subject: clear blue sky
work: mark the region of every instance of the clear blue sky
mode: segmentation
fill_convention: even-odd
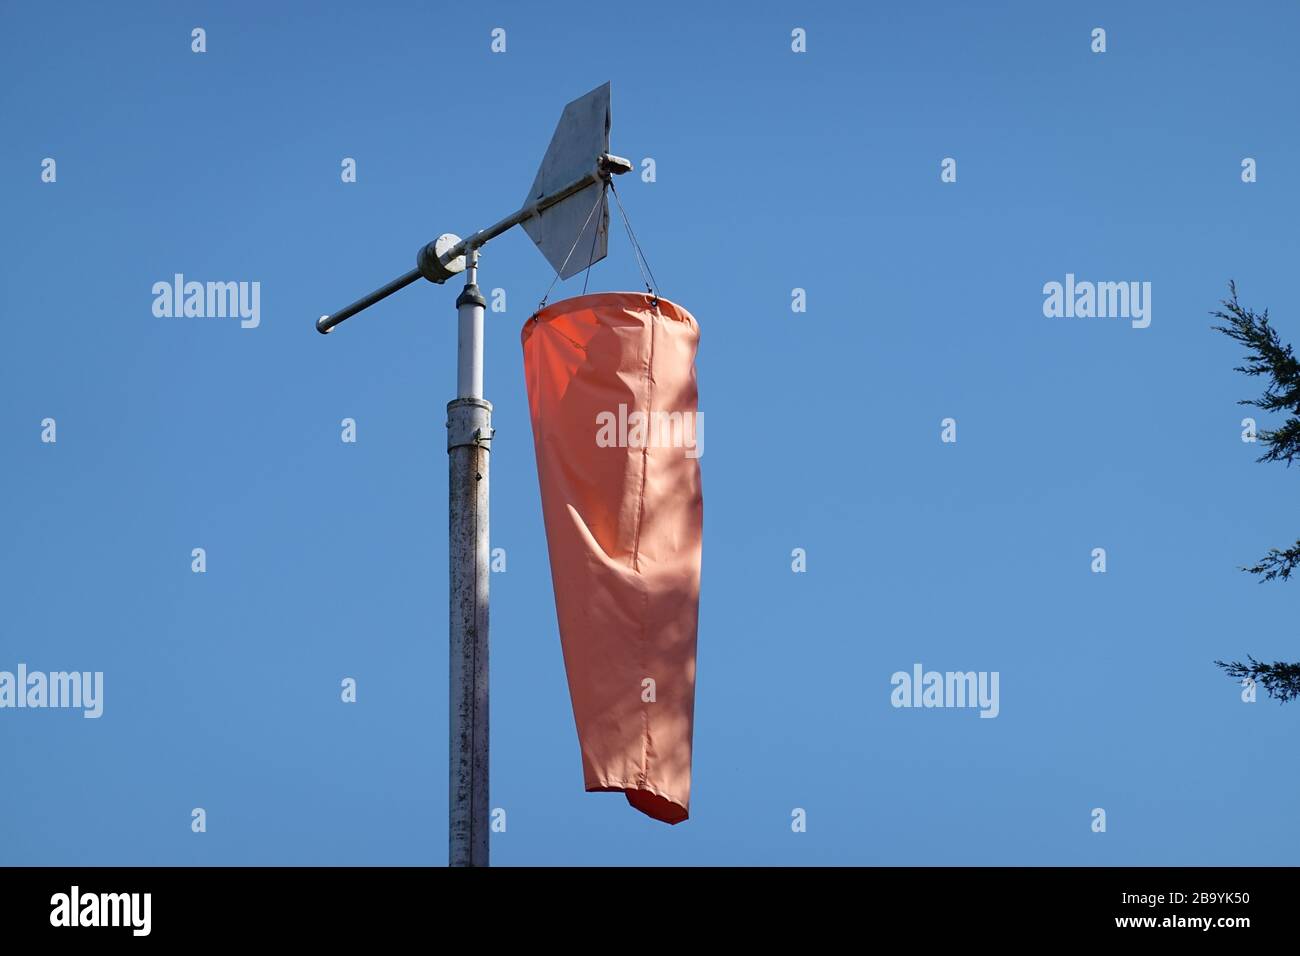
[[[766,4],[731,13],[700,3],[619,6],[483,4],[9,4],[0,31],[0,316],[0,667],[105,672],[105,715],[0,710],[0,864],[442,864],[446,858],[446,466],[443,407],[454,391],[454,287],[413,286],[324,339],[311,323],[405,270],[429,238],[486,226],[522,201],[563,103],[611,79],[614,153],[657,163],[657,182],[624,177],[623,197],[665,294],[699,318],[705,526],[692,820],[672,829],[633,812],[619,795],[584,793],[554,611],[517,337],[551,273],[520,230],[486,249],[480,283],[507,291],[508,312],[489,315],[486,392],[495,405],[491,542],[509,557],[492,582],[492,804],[508,814],[491,847],[495,864],[1294,864],[1299,704],[1243,703],[1215,657],[1300,658],[1300,584],[1259,585],[1236,568],[1300,536],[1297,478],[1240,441],[1240,348],[1209,329],[1228,279],[1298,342],[1295,4]],[[1000,715],[890,707],[891,674],[925,668],[1000,672]],[[261,282],[261,324],[153,316],[151,286],[180,272],[193,279]],[[1042,286],[1065,278],[1153,283],[1152,323],[1044,317]],[[626,238],[616,231],[592,289],[639,288]],[[359,681],[358,704],[338,700],[345,676]],[[940,443],[942,418],[958,419],[958,443]],[[940,183],[942,158],[958,159],[958,182]],[[1241,183],[1241,158],[1258,160],[1258,183]],[[190,832],[191,808],[207,809],[208,833]],[[340,182],[342,157],[357,159],[358,183]],[[208,573],[190,573],[193,547],[207,549]],[[206,28],[208,53],[190,52],[192,27]],[[507,29],[507,53],[489,52],[492,28]],[[57,419],[57,445],[39,441],[43,418]],[[792,28],[807,29],[808,53],[790,52]],[[1108,832],[1090,832],[1091,808],[1106,808]],[[1108,573],[1090,573],[1094,547],[1107,549]],[[340,442],[342,418],[357,420],[357,444]],[[1095,26],[1107,29],[1107,53],[1089,52]],[[57,183],[39,181],[44,157],[57,159]],[[791,312],[792,288],[807,289],[807,313]],[[807,549],[808,572],[791,573],[793,548]],[[790,831],[794,807],[808,811],[807,833]]]

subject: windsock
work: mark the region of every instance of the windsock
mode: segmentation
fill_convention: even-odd
[[[633,808],[670,825],[684,821],[689,813],[703,513],[700,465],[703,437],[694,363],[700,331],[694,318],[684,308],[651,294],[622,292],[586,295],[549,305],[526,321],[521,336],[538,472],[560,635],[587,791],[622,791]]]

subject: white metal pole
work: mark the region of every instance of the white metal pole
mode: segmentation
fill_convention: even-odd
[[[450,711],[449,720],[449,865],[454,866],[487,866],[489,862],[489,726],[488,676],[489,624],[489,451],[492,435],[491,404],[483,398],[483,333],[485,301],[476,284],[478,248],[467,251],[466,285],[458,299],[458,397],[448,404],[450,613],[449,618]]]
[[[458,334],[458,358],[457,397],[461,399],[468,398],[483,399],[483,345],[485,302],[476,284],[477,266],[479,254],[476,247],[466,255],[466,284],[464,290],[457,300],[459,329]]]

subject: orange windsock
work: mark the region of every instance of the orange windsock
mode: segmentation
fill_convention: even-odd
[[[525,322],[521,336],[542,501],[562,647],[588,791],[624,791],[631,806],[656,819],[675,824],[688,818],[690,788],[703,507],[699,458],[704,446],[694,364],[699,332],[695,319],[679,305],[641,293],[601,293],[565,300],[545,308]]]

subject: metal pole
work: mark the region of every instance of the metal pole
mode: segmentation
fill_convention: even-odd
[[[467,252],[466,286],[458,298],[458,397],[448,404],[450,614],[449,619],[450,675],[449,774],[449,865],[454,866],[487,866],[489,862],[489,731],[488,680],[489,620],[489,449],[492,436],[491,404],[483,398],[483,334],[485,301],[476,284],[478,252],[474,247]]]

